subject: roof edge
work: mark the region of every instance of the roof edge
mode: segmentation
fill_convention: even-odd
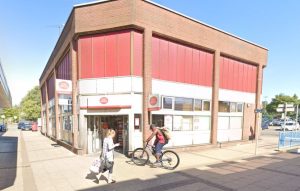
[[[238,39],[251,44],[255,46],[259,47],[268,51],[268,49],[267,48],[260,45],[244,39],[230,33],[220,29],[212,26],[203,22],[193,18],[181,13],[164,6],[154,2],[150,0],[143,0],[148,3],[149,3],[166,10],[176,14],[180,16],[184,17],[188,19],[201,24],[218,31],[231,36]]]
[[[73,6],[75,8],[85,6],[96,4],[101,3],[107,2],[112,0],[98,0],[96,1],[85,3],[77,4]]]

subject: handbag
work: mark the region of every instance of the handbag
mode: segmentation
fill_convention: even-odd
[[[106,159],[102,160],[102,162],[101,166],[104,165],[102,166],[106,169],[108,169],[112,167],[112,162],[111,162],[105,158]]]
[[[95,173],[99,173],[99,169],[102,164],[102,161],[104,161],[99,158],[98,158],[94,160],[91,165],[89,169],[91,172]]]

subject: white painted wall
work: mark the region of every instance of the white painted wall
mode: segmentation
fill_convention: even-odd
[[[254,93],[243,92],[230,90],[223,89],[219,89],[219,101],[224,101],[237,102],[246,103],[255,104],[255,98],[256,94]]]
[[[161,80],[153,79],[152,82],[152,94],[166,95],[169,96],[185,97],[189,98],[198,97],[202,99],[211,100],[212,96],[212,88],[210,87],[201,86],[176,82],[172,82]]]
[[[143,81],[141,77],[131,76],[127,76],[123,77],[115,77],[107,78],[87,79],[80,79],[78,83],[78,93],[82,95],[93,94],[108,94],[125,93],[138,92],[142,92],[143,88],[142,83]]]

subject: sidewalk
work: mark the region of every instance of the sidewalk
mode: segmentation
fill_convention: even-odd
[[[52,191],[57,190],[61,190],[65,191],[72,190],[82,190],[86,191],[95,190],[118,190],[122,191],[147,190],[160,190],[169,188],[171,190],[183,190],[189,184],[195,185],[186,190],[198,190],[198,186],[206,188],[200,190],[234,190],[227,181],[232,182],[246,175],[248,180],[255,180],[249,177],[249,172],[244,171],[253,169],[278,161],[280,157],[295,158],[299,161],[298,155],[293,155],[289,154],[278,157],[275,151],[276,147],[276,140],[267,138],[259,141],[258,153],[259,157],[254,157],[255,144],[246,144],[198,151],[178,152],[181,160],[179,167],[173,171],[167,170],[160,168],[152,168],[149,166],[135,166],[131,161],[122,154],[116,153],[114,172],[114,176],[118,183],[108,186],[104,178],[99,183],[95,181],[95,176],[89,173],[89,166],[98,154],[81,156],[76,155],[47,138],[42,135],[38,132],[22,131],[19,139],[24,141],[26,151],[28,160],[28,167],[31,168],[33,177],[32,184],[38,190]],[[292,174],[294,179],[300,180],[300,168],[298,174]],[[20,183],[18,187],[13,186],[6,190],[20,190]],[[17,173],[16,180],[20,180],[21,173]],[[223,176],[228,173],[233,175],[233,171],[235,176]],[[242,171],[243,175],[237,174]],[[229,167],[236,170],[229,170]],[[226,166],[225,170],[222,166]]]

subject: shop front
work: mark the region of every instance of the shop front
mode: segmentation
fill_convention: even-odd
[[[95,153],[100,152],[102,151],[102,147],[103,141],[105,137],[106,131],[107,129],[111,129],[115,130],[116,134],[116,135],[114,139],[114,143],[120,143],[120,146],[115,149],[117,151],[121,153],[126,153],[127,150],[128,152],[128,115],[107,115],[109,116],[101,115],[89,115],[91,116],[86,116],[87,120],[87,129],[88,135],[87,139],[88,145],[88,153]]]
[[[133,94],[120,94],[116,95],[80,96],[79,129],[80,140],[79,144],[81,148],[85,148],[85,153],[100,153],[102,150],[103,139],[105,138],[107,129],[115,129],[116,135],[114,139],[114,143],[120,143],[119,147],[115,148],[116,151],[126,154],[134,149],[137,145],[141,145],[142,141],[142,136],[141,127],[142,123],[141,114],[142,106],[141,108],[142,99],[141,95]]]

